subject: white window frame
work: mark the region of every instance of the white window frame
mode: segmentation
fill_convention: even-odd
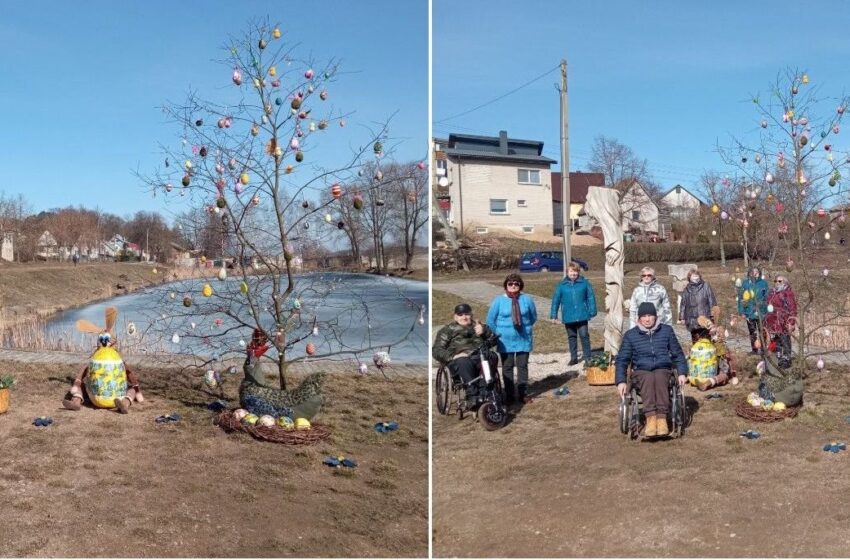
[[[534,232],[534,226],[532,225],[524,225],[523,224],[522,229],[523,234],[533,234]]]
[[[540,169],[519,168],[517,171],[518,183],[526,185],[542,185],[540,173]],[[536,182],[532,181],[531,173],[536,173],[537,177]],[[524,182],[521,177],[522,172],[526,172],[526,179]]]
[[[527,200],[528,199],[517,199],[517,207],[520,208],[526,208],[528,207]]]
[[[436,162],[435,174],[438,176],[447,176],[447,160],[443,159],[437,159]]]
[[[486,227],[482,227],[478,226],[480,227],[476,227],[476,234],[487,234],[488,232],[488,228]]]
[[[508,199],[489,199],[489,205],[490,215],[510,215],[509,203]],[[493,212],[493,201],[500,201],[504,202],[505,210],[504,212]]]

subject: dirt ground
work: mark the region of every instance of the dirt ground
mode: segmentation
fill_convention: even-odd
[[[850,425],[844,420],[850,413],[850,371],[814,372],[807,382],[805,407],[797,418],[773,424],[751,422],[736,416],[733,409],[757,384],[754,378],[718,390],[725,398],[711,401],[693,388],[686,389],[690,408],[694,410],[693,424],[682,439],[631,443],[618,430],[615,388],[588,386],[584,380],[555,375],[532,385],[539,397],[523,408],[501,431],[487,432],[472,420],[434,414],[433,475],[434,557],[493,557],[845,557],[850,546],[850,510],[848,506],[850,451],[834,454],[822,451],[824,443],[850,440]],[[748,441],[737,434],[750,428],[762,432],[762,438]],[[555,397],[552,390],[565,384],[573,392],[567,397]],[[750,370],[755,360],[738,358],[745,372]]]
[[[146,403],[134,405],[129,415],[88,408],[75,412],[63,410],[60,402],[73,374],[64,366],[2,363],[0,372],[16,375],[10,412],[0,415],[0,539],[2,556],[145,557],[296,557],[333,556],[425,557],[428,551],[428,451],[427,390],[426,379],[336,376],[326,382],[326,404],[316,421],[332,427],[332,441],[297,448],[258,441],[243,433],[228,434],[212,424],[213,415],[205,406],[217,397],[201,389],[201,377],[173,370],[140,370]],[[324,466],[321,461],[330,454],[351,457],[360,464],[355,470],[338,470]],[[374,422],[396,420],[400,430],[384,435],[373,432]],[[183,416],[179,423],[155,424],[154,417],[173,412]],[[33,427],[30,421],[41,415],[53,416],[55,423],[47,428]],[[230,383],[226,395],[235,404],[238,382]]]

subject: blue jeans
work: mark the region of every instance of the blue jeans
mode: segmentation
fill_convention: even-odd
[[[581,338],[582,352],[582,357],[585,361],[590,359],[591,355],[591,350],[588,325],[588,321],[583,321],[572,323],[564,323],[568,338],[570,354],[572,360],[577,360],[577,336]]]

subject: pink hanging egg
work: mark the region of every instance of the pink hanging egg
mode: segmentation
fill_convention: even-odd
[[[290,145],[291,150],[295,150],[299,149],[300,144],[297,138],[293,137],[291,140]]]
[[[232,76],[232,80],[235,85],[240,86],[242,83],[242,78],[240,70],[238,68],[234,68],[234,70]]]
[[[309,80],[312,80],[314,76],[314,72],[312,69],[308,69],[304,74],[305,78]]]
[[[240,183],[242,182],[237,182],[235,186],[234,187],[234,191],[236,195],[240,195],[243,191],[245,187]]]
[[[272,80],[271,85],[276,88],[280,86],[280,82],[281,83],[279,79],[274,79],[276,80]]]
[[[832,131],[834,134],[838,134],[840,130],[840,129],[839,125],[835,125],[832,127]]]
[[[417,168],[420,170],[424,170],[426,167],[426,165],[424,161],[421,161],[417,163]]]

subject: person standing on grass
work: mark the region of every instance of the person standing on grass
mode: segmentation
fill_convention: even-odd
[[[568,365],[572,366],[578,364],[577,343],[578,336],[581,340],[584,361],[587,362],[591,356],[590,340],[588,326],[589,320],[597,315],[596,301],[592,286],[585,278],[580,275],[580,267],[572,262],[567,269],[567,276],[556,286],[553,294],[549,320],[557,324],[558,310],[561,314],[561,321],[564,325],[567,333],[571,359]]]
[[[774,287],[767,296],[768,312],[765,318],[765,325],[772,338],[772,342],[776,347],[776,355],[779,367],[785,369],[791,366],[792,349],[790,333],[796,328],[797,318],[797,306],[796,297],[785,275],[779,273],[774,280]]]
[[[759,338],[762,321],[767,313],[767,300],[769,289],[767,281],[762,278],[762,270],[757,266],[753,266],[748,270],[747,277],[739,287],[737,297],[738,303],[737,307],[738,313],[746,319],[749,332],[752,354],[759,354],[760,343]]]
[[[640,283],[634,290],[630,299],[630,324],[629,328],[633,328],[637,325],[638,317],[638,309],[640,304],[646,302],[652,303],[655,307],[658,313],[658,322],[673,326],[670,301],[665,287],[657,281],[654,269],[650,267],[643,267],[640,272]]]
[[[699,317],[705,317],[715,323],[719,320],[720,310],[712,288],[703,278],[699,270],[695,266],[687,274],[688,283],[682,294],[681,305],[679,312],[679,324],[684,324],[691,333],[693,343],[707,335],[707,330],[699,324]]]
[[[537,311],[532,297],[523,293],[524,283],[520,275],[513,272],[507,276],[503,283],[505,293],[494,298],[490,306],[486,321],[491,330],[500,337],[498,343],[498,350],[501,358],[506,404],[510,407],[515,401],[515,387],[519,402],[527,404],[528,366],[529,356],[533,346],[533,326],[537,320]],[[514,382],[514,366],[517,371],[516,386]]]

